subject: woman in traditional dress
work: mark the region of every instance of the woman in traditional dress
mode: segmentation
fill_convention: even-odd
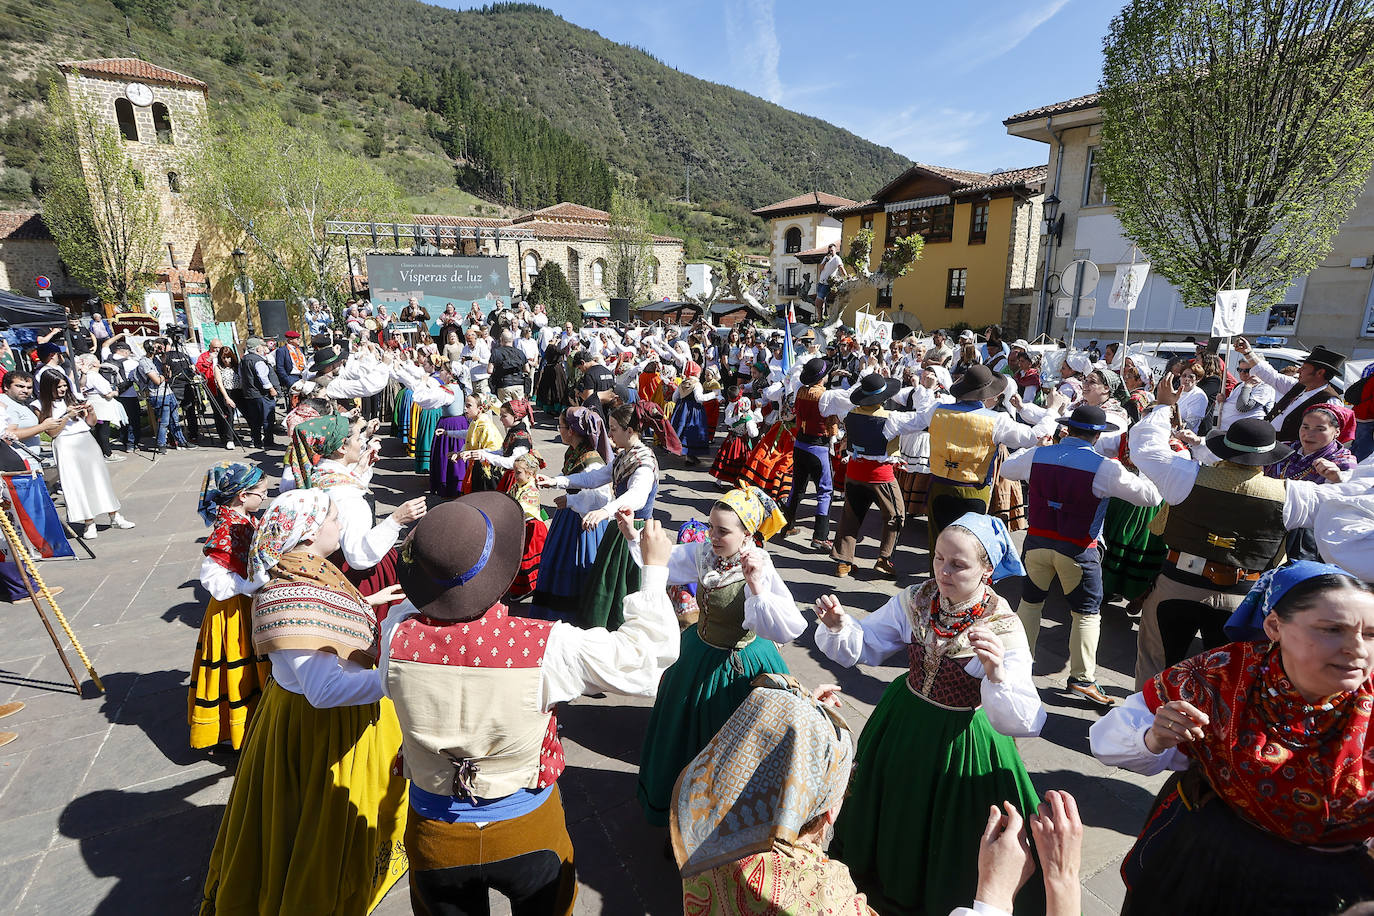
[[[672,413],[671,422],[684,450],[684,463],[691,468],[700,464],[700,456],[709,450],[715,430],[709,425],[705,408],[706,402],[716,400],[719,394],[706,395],[699,380],[700,366],[695,362],[689,361],[684,371],[684,378],[673,395],[674,408]]]
[[[555,343],[550,343],[545,348],[535,390],[537,408],[547,414],[560,414],[569,401],[568,375],[564,351]]]
[[[589,571],[598,553],[608,521],[584,530],[582,514],[577,510],[579,490],[569,489],[568,493],[555,501],[557,507],[544,544],[539,576],[529,615],[541,619],[573,621]],[[564,411],[559,420],[559,435],[566,447],[561,474],[566,478],[601,468],[612,461],[611,444],[599,412],[582,407],[571,407]]]
[[[66,420],[65,426],[52,439],[69,524],[83,526],[82,538],[89,540],[97,537],[96,517],[105,513],[112,528],[131,529],[136,525],[119,514],[120,502],[113,488],[106,463],[92,432],[96,417],[89,403],[76,401],[70,394],[66,376],[58,371],[41,375],[38,418],[41,423],[53,418]]]
[[[663,675],[641,752],[637,797],[647,819],[656,826],[667,826],[674,786],[680,772],[720,729],[749,694],[753,677],[766,672],[789,673],[775,643],[789,643],[804,632],[807,624],[766,551],[758,544],[786,526],[783,513],[773,500],[757,487],[742,487],[723,494],[711,510],[707,540],[675,545],[668,562],[668,586],[695,584],[699,620],[682,633],[679,660]],[[638,552],[638,534],[627,509],[616,515],[621,534],[635,556]]]
[[[462,483],[466,473],[466,463],[462,461],[461,454],[466,442],[469,421],[465,414],[465,398],[452,373],[450,363],[443,362],[440,356],[441,368],[437,374],[440,384],[452,390],[455,395],[449,404],[441,409],[441,416],[436,425],[429,463],[430,492],[447,499],[453,499],[460,495]]]
[[[520,601],[532,594],[538,582],[542,556],[548,533],[547,518],[541,507],[537,479],[542,463],[535,452],[529,451],[515,458],[504,492],[509,495],[521,506],[524,524],[523,551],[519,569],[506,594],[507,604]]]
[[[1090,729],[1091,750],[1101,762],[1149,775],[1173,769],[1121,871],[1129,891],[1122,912],[1127,916],[1162,913],[1327,916],[1361,900],[1374,899],[1374,862],[1365,846],[1374,836],[1374,727],[1370,722],[1374,701],[1374,594],[1341,567],[1304,561],[1264,574],[1227,624],[1228,635],[1241,639],[1169,667]]]
[[[636,390],[638,400],[654,404],[662,409],[665,403],[665,386],[663,378],[660,372],[660,362],[655,359],[647,362],[643,367],[638,376]]]
[[[191,682],[188,694],[188,718],[191,748],[205,748],[228,742],[237,751],[271,669],[253,650],[251,635],[251,596],[264,582],[248,578],[249,551],[258,520],[253,515],[262,508],[269,487],[260,468],[240,463],[222,462],[207,470],[197,510],[202,520],[212,529],[206,539],[199,579],[211,598],[204,615],[191,668]]]
[[[709,473],[728,488],[738,484],[750,452],[758,438],[761,418],[742,388],[732,388],[732,395],[724,413],[723,420],[726,430],[726,438],[718,450]]]
[[[857,884],[882,914],[945,914],[973,898],[976,887],[978,836],[989,808],[1009,801],[1028,816],[1040,802],[1012,738],[1037,736],[1047,716],[1031,679],[1031,656],[1020,620],[989,583],[1025,573],[1004,523],[992,516],[968,513],[943,530],[934,545],[932,580],[905,589],[860,623],[844,612],[833,594],[817,600],[816,646],[831,660],[845,666],[882,664],[893,653],[906,649],[910,671],[888,687],[859,739],[850,794],[837,822],[832,855],[848,864]],[[1044,912],[1041,883],[1034,878],[1017,898],[1016,914]]]
[[[899,451],[904,464],[897,466],[895,474],[902,493],[907,518],[925,517],[931,473],[929,464],[930,440],[928,428],[899,436]],[[915,411],[931,396],[942,401],[953,401],[947,391],[953,383],[951,375],[943,366],[937,366],[921,369],[915,366],[909,366],[903,370],[903,386],[893,398],[895,409],[903,411]]]
[[[464,416],[468,419],[467,434],[463,453],[449,456],[451,462],[464,460],[466,453],[499,450],[502,446],[506,432],[494,413],[498,400],[491,394],[469,395],[465,398]],[[479,461],[466,461],[467,472],[462,489],[463,493],[495,490],[500,477],[489,465]]]
[[[498,414],[499,421],[505,432],[497,448],[469,448],[462,453],[462,458],[469,463],[476,463],[485,468],[489,477],[497,479],[496,489],[510,493],[511,472],[517,459],[533,450],[533,442],[529,426],[530,403],[521,397],[501,404]]]
[[[1342,471],[1348,471],[1358,463],[1346,445],[1354,439],[1355,421],[1353,411],[1343,405],[1329,403],[1309,407],[1303,414],[1298,439],[1290,444],[1293,450],[1287,457],[1265,468],[1265,474],[1273,478],[1308,481],[1319,484],[1328,482],[1328,478],[1318,469],[1317,462],[1324,461]],[[1320,560],[1317,543],[1312,528],[1297,528],[1287,533],[1286,548],[1289,560]]]
[[[253,599],[254,651],[269,658],[272,672],[249,730],[210,860],[200,914],[324,913],[361,916],[376,906],[407,869],[403,843],[407,780],[392,768],[401,742],[400,727],[375,670],[379,629],[371,605],[399,597],[396,589],[365,599],[326,557],[339,548],[339,516],[326,492],[299,488],[274,499],[252,542],[249,576],[271,576]]]
[[[590,530],[610,520],[621,508],[628,508],[639,522],[651,518],[657,493],[658,463],[653,450],[641,441],[642,420],[635,406],[623,405],[611,411],[606,430],[616,451],[613,463],[579,473],[554,477],[539,476],[540,487],[580,488],[581,492],[570,494],[567,504],[581,514],[583,530]],[[619,537],[602,537],[594,560],[587,574],[574,623],[587,628],[601,626],[613,631],[621,625],[623,598],[639,589],[640,571],[625,540]]]
[[[373,471],[376,444],[368,441],[376,421],[353,420],[344,415],[337,414],[303,422],[297,426],[286,462],[292,468],[297,487],[319,489],[329,493],[339,517],[340,537],[338,553],[331,558],[363,595],[372,595],[396,583],[397,544],[405,526],[423,517],[426,509],[425,497],[417,497],[402,504],[387,517],[374,524],[374,511],[367,498]]]

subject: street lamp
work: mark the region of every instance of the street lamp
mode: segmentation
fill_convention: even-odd
[[[1041,334],[1049,334],[1052,314],[1048,304],[1049,300],[1049,280],[1053,267],[1053,256],[1055,245],[1062,240],[1064,217],[1059,212],[1061,201],[1052,191],[1044,200],[1042,205],[1045,222],[1044,232],[1047,238],[1045,262],[1040,299],[1041,321]]]
[[[230,253],[239,275],[239,288],[243,295],[248,337],[254,336],[254,330],[251,309],[249,301],[249,289],[246,275],[247,253],[241,248],[236,248]]]

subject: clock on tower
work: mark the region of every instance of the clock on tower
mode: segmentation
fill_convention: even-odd
[[[137,82],[133,82],[126,85],[126,93],[127,97],[132,104],[142,107],[145,107],[151,104],[153,100],[153,94],[151,89],[145,84]]]

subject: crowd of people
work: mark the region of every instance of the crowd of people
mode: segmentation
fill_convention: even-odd
[[[1374,754],[1367,737],[1374,700],[1374,472],[1369,458],[1374,386],[1342,384],[1343,356],[1319,346],[1289,375],[1240,338],[1233,366],[1212,352],[1164,363],[1136,349],[1041,351],[998,330],[869,342],[843,327],[793,334],[758,327],[556,324],[538,307],[446,309],[436,321],[413,299],[396,318],[349,303],[339,329],[317,303],[307,303],[308,352],[295,336],[189,350],[155,340],[132,370],[137,396],[81,359],[107,386],[40,368],[38,406],[22,416],[24,372],[4,380],[13,439],[51,435],[72,522],[119,510],[85,474],[105,469],[98,426],[149,413],[159,448],[208,434],[175,417],[190,397],[209,398],[221,444],[235,449],[245,427],[265,461],[223,460],[208,469],[197,510],[208,527],[200,578],[209,596],[187,698],[191,746],[238,749],[238,770],[208,868],[202,912],[368,912],[406,870],[416,913],[485,912],[489,889],[507,895],[515,913],[571,913],[578,883],[558,782],[564,763],[558,705],[595,692],[654,698],[638,762],[637,801],[680,871],[685,913],[1078,913],[1082,822],[1071,794],[1032,782],[1014,739],[1038,736],[1048,716],[1032,677],[1045,603],[1057,591],[1068,608],[1066,691],[1104,713],[1089,732],[1099,760],[1147,774],[1172,771],[1123,866],[1127,912],[1332,914],[1374,898]],[[840,711],[834,685],[799,685],[778,649],[811,633],[818,651],[838,668],[907,661],[857,736]],[[803,610],[768,552],[773,538],[788,539],[840,588],[854,575],[893,581],[892,598],[870,615],[850,614],[829,588]],[[1133,695],[1113,696],[1098,682],[1097,653],[1103,611],[1139,616]],[[384,426],[431,491],[377,520],[370,497]],[[707,467],[718,488],[709,512],[669,532],[659,520],[660,482]],[[280,481],[265,476],[277,433],[285,433]],[[557,469],[541,453],[554,428],[564,449]],[[864,544],[864,519],[877,507],[876,547]],[[192,365],[185,390],[170,346]],[[104,344],[117,362],[127,342]]]

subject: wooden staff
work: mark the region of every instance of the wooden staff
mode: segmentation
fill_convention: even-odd
[[[56,602],[51,592],[40,576],[26,547],[20,540],[6,512],[0,512],[0,522],[6,541],[20,571],[31,600],[53,643],[71,679],[78,697],[82,695],[81,682],[71,666],[59,641],[39,601],[40,594],[47,601],[67,637],[70,641],[98,690],[104,692],[103,683]]]

